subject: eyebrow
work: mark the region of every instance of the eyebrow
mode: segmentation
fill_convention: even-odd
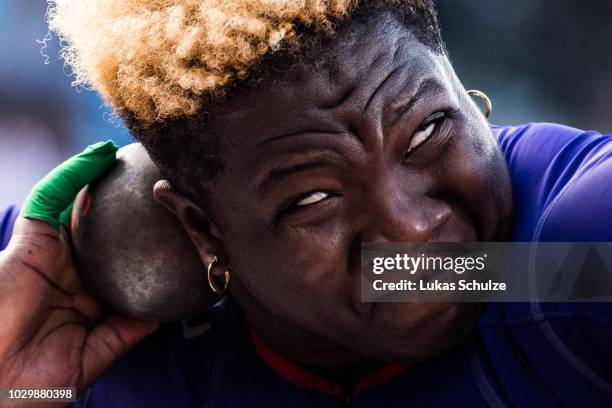
[[[255,148],[258,148],[271,142],[276,141],[282,139],[308,134],[335,134],[338,132],[334,132],[325,130],[305,130],[307,129],[293,132],[272,137],[264,140],[255,145]]]
[[[262,194],[268,191],[272,185],[294,174],[309,171],[315,168],[321,167],[329,164],[327,160],[316,160],[310,162],[286,166],[279,166],[274,168],[268,172],[261,183],[257,187],[258,193]],[[401,105],[394,109],[394,117],[390,123],[394,124],[407,112],[411,110],[419,99],[424,95],[434,90],[438,90],[442,88],[439,82],[433,78],[429,78],[422,81],[419,85],[417,90],[407,103]],[[334,133],[326,131],[320,132],[299,131],[286,134],[280,135],[264,141],[257,145],[257,147],[268,143],[274,140],[300,135],[307,133]]]
[[[257,188],[258,193],[262,194],[268,191],[272,185],[294,174],[309,171],[315,168],[322,167],[329,164],[329,161],[324,159],[319,159],[303,163],[285,166],[279,166],[274,168],[268,172],[263,180]]]
[[[400,106],[394,110],[394,116],[390,124],[395,125],[398,120],[407,112],[411,110],[419,99],[421,99],[424,95],[433,91],[438,90],[442,88],[440,84],[435,78],[429,78],[421,82],[417,90],[407,103]]]
[[[407,103],[394,110],[395,114],[391,122],[393,126],[406,112],[412,109],[418,100],[425,94],[433,90],[441,89],[442,87],[436,79],[432,78],[428,78],[421,82],[416,92]],[[322,130],[301,130],[272,137],[264,140],[256,145],[255,148],[258,148],[271,142],[290,137],[302,135],[307,133],[332,134],[336,132]],[[329,106],[338,105],[342,103],[356,90],[355,86],[347,89],[340,99],[334,102]],[[393,73],[402,67],[397,67],[385,80],[385,81],[392,76]],[[365,112],[373,97],[372,95],[366,104]]]

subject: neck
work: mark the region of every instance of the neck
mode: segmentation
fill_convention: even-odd
[[[285,321],[281,321],[271,318],[270,314],[262,312],[256,304],[243,305],[239,303],[246,323],[250,329],[262,342],[276,353],[297,365],[324,378],[337,383],[348,384],[385,365],[384,363],[374,361],[354,351],[345,348],[332,341],[312,332]]]
[[[264,361],[274,370],[281,375],[299,384],[304,384],[305,380],[312,386],[316,383],[319,390],[326,389],[328,393],[331,386],[337,393],[340,388],[341,393],[351,392],[355,390],[358,381],[367,377],[367,375],[379,369],[382,365],[374,363],[347,367],[335,367],[331,368],[319,366],[313,366],[295,359],[291,360],[277,352],[258,335],[253,327],[249,327],[251,335],[253,341],[257,352]],[[328,381],[322,383],[319,381]]]

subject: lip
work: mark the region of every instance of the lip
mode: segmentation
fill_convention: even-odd
[[[480,237],[478,226],[475,219],[458,206],[452,206],[451,215],[442,220],[432,233],[427,241],[413,242],[410,243],[419,245],[410,252],[417,253],[427,253],[432,244],[445,243],[478,242]],[[362,297],[361,286],[363,277],[362,274],[363,269],[361,265],[364,257],[360,256],[359,268],[359,273],[353,274],[356,278],[352,280],[351,297],[350,304],[353,312],[359,316],[371,316],[377,303],[398,303],[398,300],[390,300],[398,295],[394,293],[383,293],[376,301],[368,302],[363,302]],[[450,281],[458,276],[450,271],[419,271],[420,277],[425,280],[429,281],[435,279],[446,282]],[[404,244],[400,242],[388,242],[384,243],[378,242],[372,243],[363,241],[362,245],[386,245],[400,245]],[[435,300],[423,300],[426,302],[432,302]]]

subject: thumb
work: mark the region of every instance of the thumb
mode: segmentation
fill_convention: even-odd
[[[69,159],[57,167],[36,184],[28,196],[21,210],[21,217],[42,220],[57,229],[60,224],[60,216],[73,201],[78,192],[86,185],[90,183],[115,162],[117,147],[112,141],[96,143],[90,146],[81,153]]]

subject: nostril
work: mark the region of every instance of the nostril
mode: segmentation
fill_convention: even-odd
[[[391,199],[387,196],[377,202],[376,211],[368,215],[367,223],[358,238],[366,242],[425,242],[435,240],[443,226],[453,217],[453,209],[445,201],[427,196],[409,196],[403,195],[401,199]]]
[[[450,207],[446,205],[444,205],[442,209],[436,214],[435,220],[436,226],[441,225],[445,223],[450,219],[452,215],[452,211]]]
[[[434,225],[430,235],[428,241],[437,241],[440,234],[441,230],[446,223],[451,219],[453,212],[451,208],[447,205],[443,205],[443,206],[436,214],[434,220]]]
[[[412,227],[413,233],[418,236],[421,236],[428,233],[432,229],[425,220],[424,218],[419,218],[413,222]]]

